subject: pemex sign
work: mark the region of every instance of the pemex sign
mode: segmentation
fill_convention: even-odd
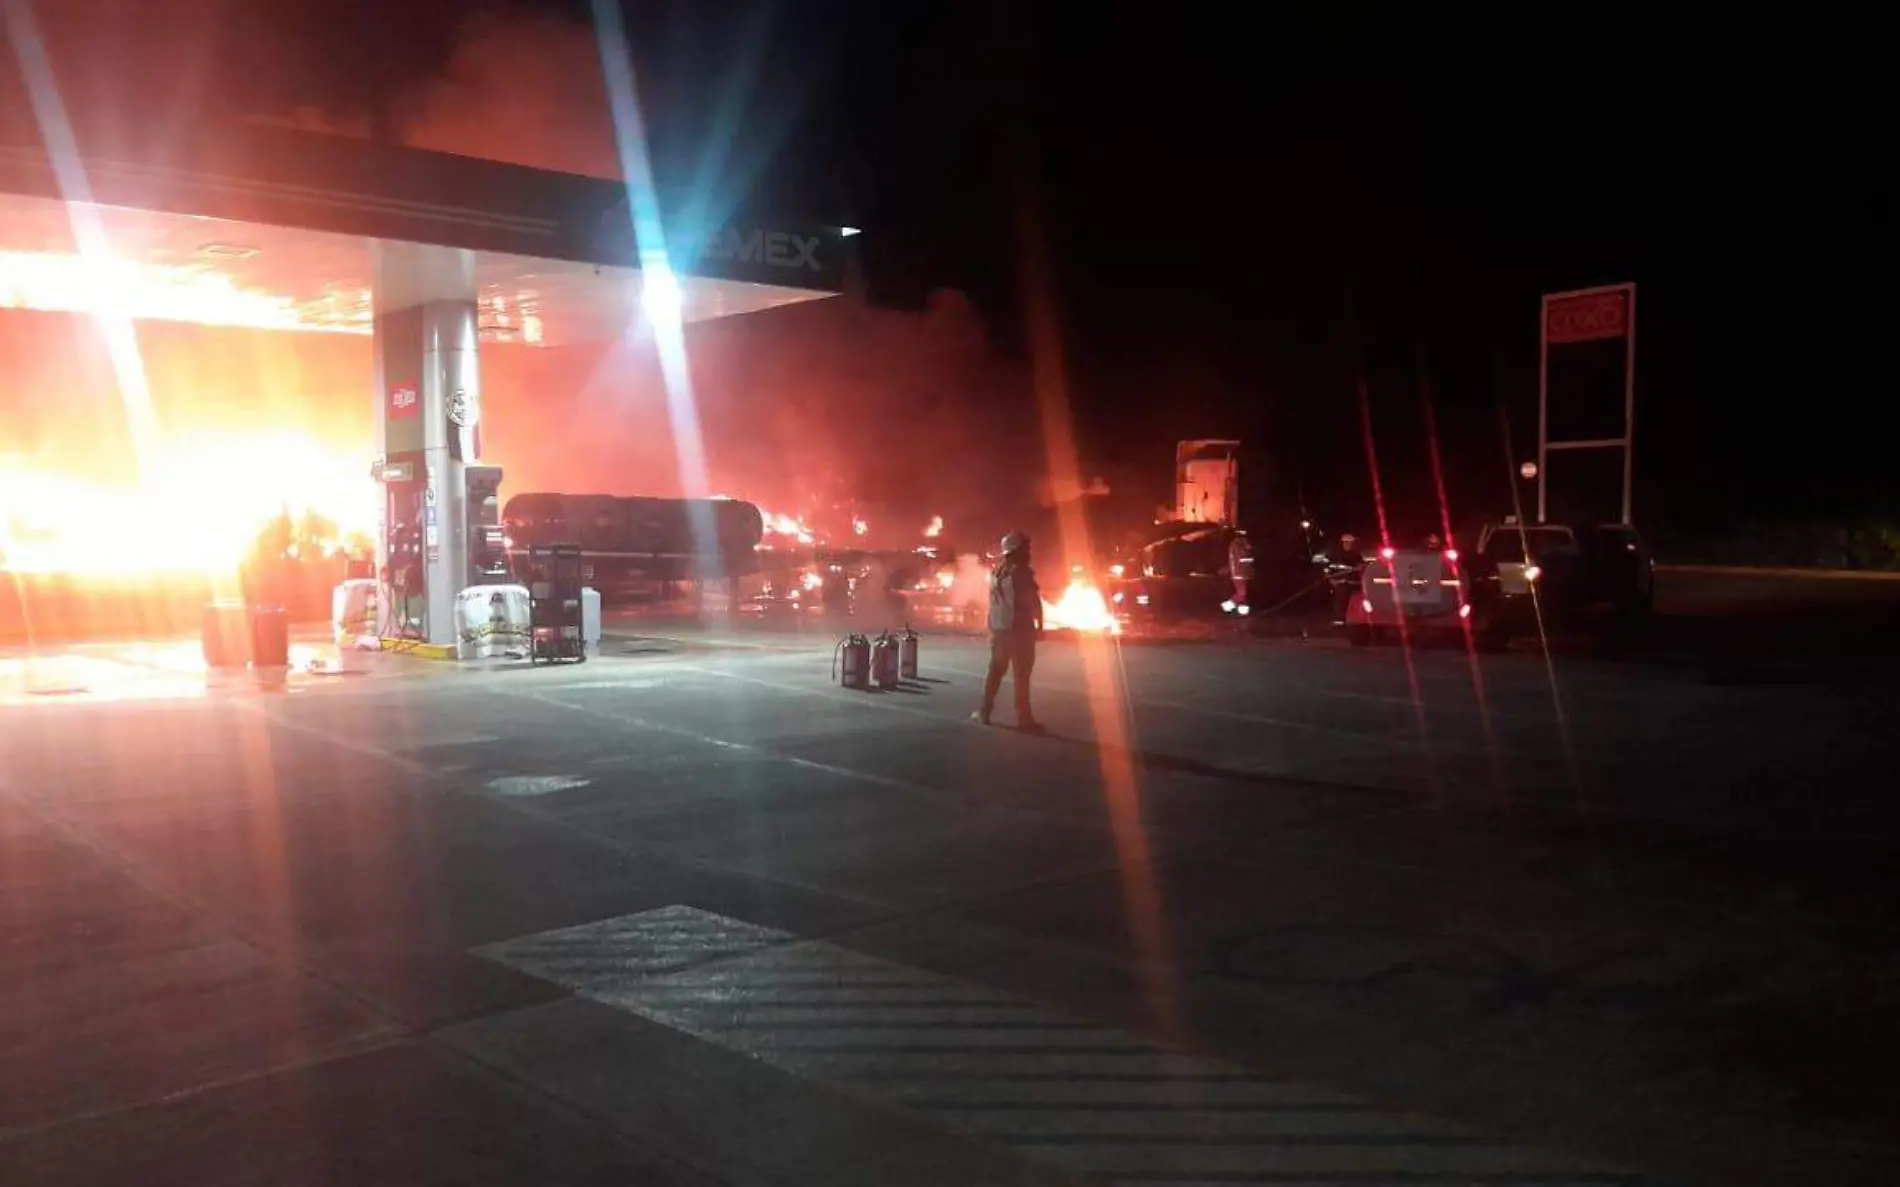
[[[695,270],[701,262],[745,273],[749,279],[795,286],[823,287],[835,269],[826,249],[826,236],[806,228],[778,228],[762,225],[732,224],[698,237],[669,237],[669,255],[687,270]],[[592,246],[598,254],[637,258],[638,248],[628,201],[624,197],[601,216]]]

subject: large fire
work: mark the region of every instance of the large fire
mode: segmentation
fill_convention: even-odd
[[[188,444],[166,448],[144,459],[137,484],[112,485],[61,472],[35,468],[16,459],[0,460],[0,568],[19,573],[119,574],[234,573],[266,523],[280,515],[320,517],[335,529],[336,542],[374,532],[377,490],[361,455],[329,450],[308,437],[296,433],[196,434]]]
[[[1091,634],[1121,635],[1121,624],[1099,587],[1079,567],[1072,570],[1069,583],[1052,602],[1046,595],[1042,600],[1045,628]],[[943,570],[948,579],[941,582],[945,594],[955,606],[980,620],[987,612],[992,571],[982,559],[970,553],[956,557],[954,570]]]
[[[0,251],[0,308],[77,313],[108,311],[136,320],[179,321],[211,326],[369,334],[371,328],[370,293],[361,289],[332,290],[322,301],[307,302],[244,288],[208,260],[177,264],[94,258],[80,254]]]
[[[1057,600],[1052,603],[1044,599],[1044,624],[1047,629],[1068,629],[1080,632],[1120,634],[1120,625],[1100,589],[1083,577],[1078,576],[1073,578]]]
[[[778,541],[768,541],[769,544],[791,541],[803,545],[814,544],[815,535],[803,517],[762,510],[765,534],[769,537],[779,537]]]

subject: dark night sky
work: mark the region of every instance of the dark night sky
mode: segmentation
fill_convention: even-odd
[[[1424,500],[1430,488],[1419,384],[1429,374],[1453,500],[1489,510],[1508,498],[1511,463],[1497,437],[1501,405],[1527,453],[1534,434],[1537,294],[1626,278],[1639,282],[1639,517],[1651,521],[1900,509],[1879,424],[1889,392],[1894,246],[1884,87],[1851,28],[1660,26],[1660,18],[1600,11],[1456,24],[1364,6],[1257,6],[1242,23],[1220,6],[893,5],[845,0],[780,3],[626,3],[649,118],[663,159],[681,160],[731,125],[735,160],[865,226],[873,282],[884,301],[916,302],[936,284],[969,290],[1006,344],[1022,346],[1014,215],[1028,195],[1047,234],[1083,442],[1098,470],[1164,472],[1174,437],[1236,433],[1304,480],[1333,519],[1366,515],[1355,372],[1366,374],[1380,458],[1399,499]],[[445,0],[65,2],[55,21],[89,8],[121,14],[87,23],[99,95],[162,94],[178,119],[204,109],[382,111],[446,65],[470,7]],[[523,1],[501,8],[584,22],[587,3]],[[738,62],[757,62],[735,124],[720,125]]]

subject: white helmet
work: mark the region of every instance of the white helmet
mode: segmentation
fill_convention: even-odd
[[[1017,553],[1029,545],[1029,539],[1025,534],[1018,532],[1009,532],[1003,536],[999,547],[1002,554],[1007,555]]]

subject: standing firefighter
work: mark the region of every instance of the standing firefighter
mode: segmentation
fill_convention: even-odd
[[[1334,626],[1344,626],[1346,619],[1348,605],[1353,598],[1361,595],[1361,583],[1365,559],[1359,548],[1356,536],[1348,533],[1340,537],[1338,550],[1331,559],[1329,578],[1332,585]]]
[[[1245,532],[1235,531],[1230,534],[1228,545],[1228,567],[1234,590],[1232,601],[1233,611],[1243,616],[1250,613],[1250,594],[1252,587],[1255,560],[1252,544]]]
[[[1018,729],[1040,730],[1030,707],[1030,680],[1035,660],[1036,642],[1044,626],[1040,593],[1030,561],[1029,538],[1014,531],[1003,538],[1001,546],[1002,555],[991,575],[989,594],[989,627],[991,635],[991,657],[985,683],[981,707],[973,718],[988,725],[1003,678],[1012,671]]]

